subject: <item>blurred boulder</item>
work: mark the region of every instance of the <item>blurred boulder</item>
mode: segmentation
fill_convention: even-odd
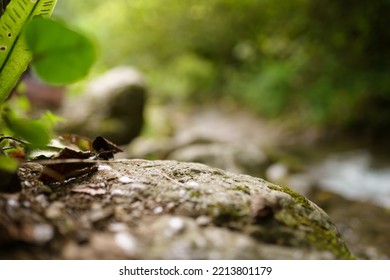
[[[201,108],[195,108],[189,111],[181,110],[172,110],[166,113],[171,117],[164,117],[171,120],[172,134],[165,137],[154,138],[142,137],[137,138],[126,150],[128,158],[165,159],[201,163],[232,172],[249,174],[256,176],[263,176],[269,160],[266,148],[269,143],[274,143],[281,133],[278,128],[269,129],[267,124],[250,114],[242,111],[233,111],[223,108],[206,106]]]
[[[193,144],[187,146],[179,147],[168,156],[168,159],[171,159],[188,162],[197,162],[202,163],[233,172],[242,173],[248,173],[256,169],[261,170],[265,167],[262,166],[266,163],[266,156],[257,146],[252,143],[248,143],[245,145],[241,145],[240,143],[218,142],[211,143]]]
[[[143,76],[136,69],[129,67],[123,66],[112,69],[93,80],[87,87],[84,93],[75,99],[65,101],[61,115],[67,119],[66,123],[60,130],[69,133],[74,133],[93,138],[97,136],[103,136],[120,145],[127,144],[140,134],[144,121],[144,108],[146,100],[146,88]]]
[[[176,137],[170,138],[153,139],[140,137],[129,146],[126,152],[128,158],[166,159],[188,162],[195,162],[205,164],[232,172],[250,174],[260,175],[266,167],[267,161],[267,157],[263,150],[254,143],[248,142],[244,144],[233,141],[219,141],[211,139],[201,138],[194,137],[195,138],[181,139]]]

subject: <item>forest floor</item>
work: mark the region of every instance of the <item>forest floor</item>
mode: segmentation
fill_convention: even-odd
[[[146,124],[142,135],[129,145],[119,157],[125,158],[166,159],[198,162],[237,173],[242,173],[263,178],[273,183],[289,187],[306,196],[325,211],[342,235],[352,254],[361,259],[390,259],[390,225],[388,221],[390,217],[390,210],[369,200],[358,200],[345,197],[341,193],[321,188],[318,181],[311,179],[303,184],[295,184],[292,179],[296,175],[310,173],[310,167],[319,160],[324,159],[332,152],[339,152],[344,149],[366,149],[360,143],[350,141],[347,145],[336,143],[316,129],[311,128],[295,129],[283,122],[265,120],[243,109],[229,108],[213,104],[206,106],[190,106],[185,108],[175,105],[154,106],[149,104],[146,109]],[[24,238],[30,238],[31,232],[37,230],[49,234],[48,228],[25,229]],[[113,214],[96,209],[98,222]],[[80,192],[88,192],[92,195],[100,189],[98,184],[92,188],[81,188]],[[83,207],[83,202],[67,201],[66,204],[74,204],[78,207]],[[67,231],[71,225],[64,223],[57,227]],[[83,231],[77,231],[76,238],[83,240]],[[51,214],[57,214],[63,211],[55,208]],[[22,248],[16,256],[23,256]],[[61,209],[65,204],[55,204]],[[282,175],[275,176],[275,169]],[[35,201],[40,205],[46,201]],[[37,191],[45,193],[45,190],[37,189]],[[19,216],[23,216],[26,212],[20,212]]]

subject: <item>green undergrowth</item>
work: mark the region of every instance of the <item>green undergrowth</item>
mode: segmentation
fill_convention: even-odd
[[[94,43],[88,37],[68,26],[68,24],[58,19],[49,19],[56,4],[57,0],[38,0],[32,1],[12,0],[3,5],[0,15],[0,169],[14,172],[17,167],[13,158],[16,154],[19,159],[28,159],[28,155],[32,150],[45,149],[54,137],[54,126],[59,119],[49,112],[37,118],[32,118],[28,109],[18,111],[11,103],[17,103],[14,99],[23,99],[28,85],[24,83],[22,74],[31,75],[45,83],[59,85],[63,85],[77,81],[85,77],[94,62],[96,54]]]

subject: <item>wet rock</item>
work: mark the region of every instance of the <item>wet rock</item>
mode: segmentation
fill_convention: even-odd
[[[144,120],[143,116],[146,99],[146,86],[142,75],[136,70],[130,67],[118,67],[109,71],[92,81],[82,95],[73,100],[69,100],[65,103],[61,114],[67,119],[65,126],[61,128],[62,131],[71,132],[93,138],[100,135],[120,145],[126,144],[139,135],[143,125]]]
[[[22,239],[27,243],[23,251],[28,253],[30,258],[39,258],[50,248],[50,258],[114,259],[118,258],[155,259],[348,259],[352,257],[338,231],[325,212],[309,200],[287,188],[280,187],[255,177],[228,172],[201,164],[173,161],[117,160],[104,162],[104,168],[99,169],[89,176],[49,186],[57,194],[56,198],[47,199],[49,206],[36,202],[36,193],[30,188],[23,189],[23,194],[13,205],[12,216],[6,200],[0,196],[0,228],[10,233],[4,241],[12,248],[13,241],[17,241],[26,222],[29,226],[41,225],[49,216],[53,232],[46,231],[45,248],[32,248],[27,238]],[[107,191],[97,196],[87,192],[73,192],[82,185],[99,185]],[[16,256],[14,251],[11,255],[8,250],[6,255],[0,252],[0,257]]]

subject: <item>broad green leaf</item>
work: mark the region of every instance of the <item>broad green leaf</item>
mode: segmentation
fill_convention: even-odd
[[[50,17],[57,1],[55,0],[12,0],[7,6],[5,12],[0,18],[0,104],[6,99],[24,71],[26,70],[28,64],[31,59],[31,55],[22,36],[22,31],[28,21],[35,16]]]
[[[17,168],[19,164],[16,158],[10,158],[4,155],[1,155],[0,153],[0,170],[4,170],[8,172],[12,172],[16,171]]]
[[[54,129],[54,128],[58,123],[62,122],[63,123],[67,121],[62,117],[57,115],[56,115],[49,111],[48,111],[43,114],[42,114],[40,118],[42,122],[44,122],[50,129]]]
[[[18,117],[14,114],[9,113],[4,116],[4,119],[7,125],[12,131],[16,138],[20,138],[26,141],[33,147],[42,147],[47,145],[51,141],[51,136],[48,127],[40,120],[31,120],[24,118]]]
[[[26,41],[33,54],[33,68],[40,77],[47,82],[59,84],[74,82],[86,76],[95,60],[95,46],[88,38],[57,21],[37,17],[30,21],[26,28]]]

